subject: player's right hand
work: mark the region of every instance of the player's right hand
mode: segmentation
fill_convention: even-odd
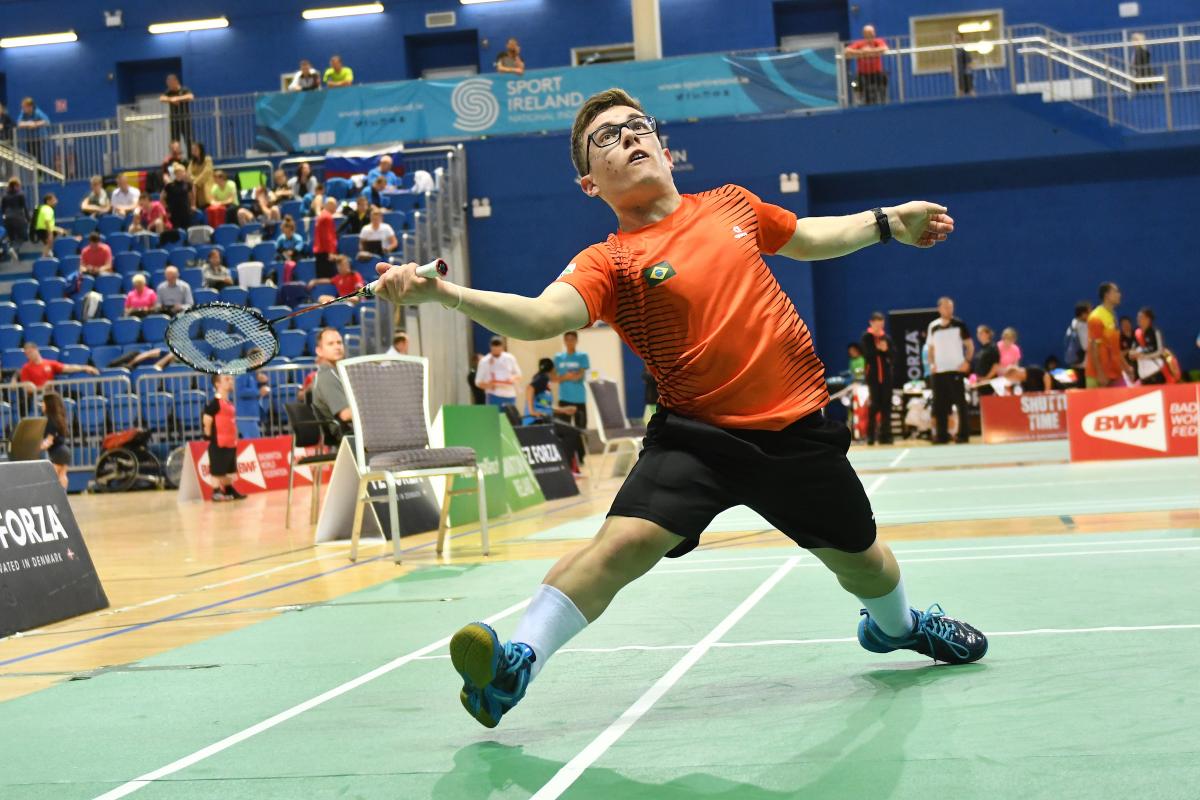
[[[435,299],[437,280],[421,278],[416,274],[417,264],[412,262],[400,265],[394,265],[387,262],[378,262],[376,269],[380,277],[376,283],[374,292],[376,296],[382,298],[395,305],[414,305]]]

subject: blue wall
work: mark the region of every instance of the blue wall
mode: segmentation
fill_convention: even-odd
[[[933,305],[940,294],[951,294],[967,322],[1016,327],[1031,361],[1059,352],[1074,301],[1093,298],[1100,280],[1121,282],[1129,314],[1142,304],[1155,307],[1167,340],[1191,367],[1200,367],[1195,341],[1200,292],[1194,246],[1179,232],[1192,228],[1193,205],[1180,199],[1200,196],[1200,135],[1188,134],[1126,138],[1086,112],[1027,96],[855,110],[783,120],[751,122],[721,121],[671,126],[667,146],[688,156],[675,178],[681,191],[697,191],[733,181],[801,214],[842,214],[916,198],[946,202],[959,227],[951,242],[926,252],[895,245],[873,247],[841,259],[808,265],[777,258],[770,260],[778,279],[813,328],[819,353],[835,371],[845,368],[845,344],[860,335],[870,311]],[[600,202],[586,199],[573,181],[566,136],[545,136],[468,143],[470,196],[490,198],[494,216],[470,224],[471,258],[475,284],[483,288],[537,295],[577,252],[613,230],[612,213]],[[641,407],[640,368],[632,356],[627,363],[627,404],[632,414]],[[796,171],[806,176],[801,194],[779,194],[778,173]]]
[[[1007,0],[992,2],[976,0],[858,0],[852,4],[851,21],[852,33],[857,34],[863,24],[874,23],[880,36],[909,35],[909,17],[956,13],[999,8],[1003,9],[1007,25],[1039,23],[1062,32],[1077,32],[1189,22],[1200,19],[1200,8],[1194,0],[1140,0],[1140,16],[1131,18],[1121,18],[1118,13],[1118,0]]]

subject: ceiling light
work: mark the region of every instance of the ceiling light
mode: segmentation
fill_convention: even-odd
[[[986,55],[994,50],[994,43],[987,41],[964,45],[963,49],[969,52],[976,52],[982,55]]]
[[[967,22],[958,24],[957,31],[964,34],[971,33],[982,33],[992,31],[992,22],[988,20],[974,22]]]
[[[66,31],[68,32],[47,34],[0,38],[0,48],[10,48],[75,42],[78,38],[74,31]]]
[[[385,9],[381,3],[369,3],[371,4],[356,5],[302,10],[302,17],[307,20],[332,18],[358,15],[382,13]]]
[[[164,34],[202,30],[227,28],[230,24],[224,16],[216,18],[152,24],[147,28],[151,34]]]
[[[499,2],[503,0],[460,0],[460,3],[464,5],[480,4],[482,3]]]

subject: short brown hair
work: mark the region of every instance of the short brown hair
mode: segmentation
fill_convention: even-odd
[[[588,98],[578,110],[572,127],[571,138],[571,158],[579,176],[585,175],[587,159],[587,140],[585,136],[586,129],[597,116],[610,108],[617,106],[628,106],[644,113],[644,109],[638,101],[622,89],[614,87],[600,92]]]

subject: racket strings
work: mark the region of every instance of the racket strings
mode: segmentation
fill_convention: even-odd
[[[194,307],[178,315],[168,327],[166,338],[168,346],[179,359],[195,369],[206,372],[238,375],[256,369],[271,360],[278,353],[278,340],[268,321],[255,309],[217,302]]]

